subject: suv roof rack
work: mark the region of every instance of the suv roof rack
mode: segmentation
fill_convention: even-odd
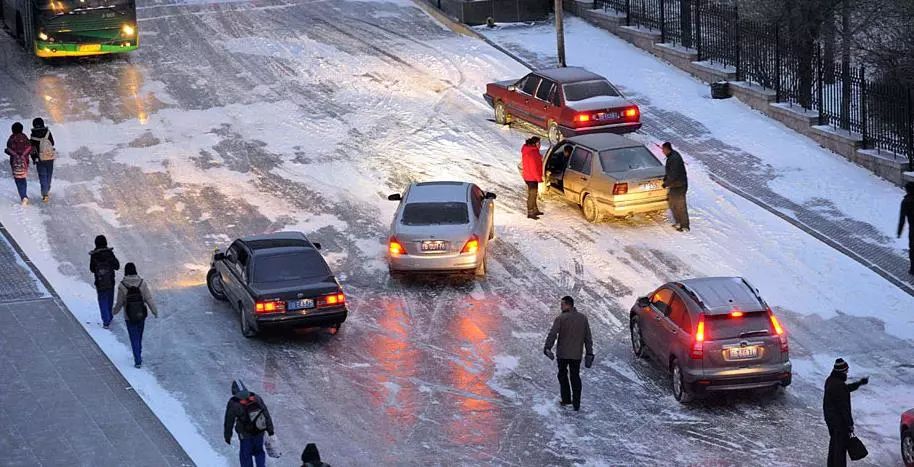
[[[707,310],[707,307],[704,302],[701,298],[694,290],[683,283],[679,282],[674,282],[673,284],[679,287],[689,295],[692,299],[696,301],[703,310]]]
[[[760,304],[766,308],[770,308],[766,302],[758,293],[756,288],[751,285],[744,277],[740,277],[740,279],[750,290],[754,297],[758,300]]]

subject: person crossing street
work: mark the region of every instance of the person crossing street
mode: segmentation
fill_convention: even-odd
[[[827,467],[843,467],[847,465],[847,450],[849,441],[854,431],[854,422],[851,411],[851,398],[850,393],[856,390],[861,386],[868,384],[868,378],[865,377],[853,383],[847,383],[849,365],[839,357],[835,362],[833,369],[825,384],[823,402],[823,408],[824,418],[830,435],[827,463]]]
[[[579,411],[581,402],[582,383],[579,375],[583,351],[586,349],[585,362],[585,368],[591,368],[594,358],[592,337],[588,319],[585,315],[577,311],[574,305],[574,299],[568,295],[561,299],[561,313],[555,319],[546,339],[544,353],[551,360],[555,359],[552,349],[557,339],[558,377],[560,385],[561,405],[565,406],[571,404],[575,411]]]

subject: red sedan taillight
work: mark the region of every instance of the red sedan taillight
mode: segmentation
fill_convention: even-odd
[[[622,114],[625,119],[629,120],[633,120],[637,121],[639,118],[640,112],[637,106],[633,106],[624,110]]]
[[[267,300],[263,301],[259,301],[255,303],[255,313],[260,314],[267,313],[271,313],[284,312],[286,308],[285,305],[285,301],[281,300]]]
[[[339,306],[345,304],[345,296],[341,291],[336,293],[322,296],[317,299],[316,303],[318,307],[324,307]]]
[[[586,113],[579,113],[574,116],[574,122],[579,123],[584,123],[589,122],[592,118],[590,114]]]

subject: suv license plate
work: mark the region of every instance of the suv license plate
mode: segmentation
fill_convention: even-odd
[[[291,300],[287,302],[287,310],[294,311],[303,309],[314,308],[314,299],[301,299],[299,300]]]
[[[439,252],[447,250],[447,242],[439,240],[433,240],[435,241],[428,240],[430,241],[422,241],[421,246],[421,250],[425,252]]]
[[[741,347],[731,348],[728,350],[730,359],[735,360],[750,359],[758,357],[758,346],[748,346],[746,347]]]

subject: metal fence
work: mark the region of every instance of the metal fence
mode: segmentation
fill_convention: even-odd
[[[786,25],[767,23],[741,17],[735,2],[724,0],[595,0],[595,6],[624,16],[626,25],[658,31],[662,42],[696,51],[699,61],[709,62],[735,74],[737,80],[744,80],[775,91],[776,101],[798,106],[809,112],[818,113],[819,124],[862,135],[864,147],[890,151],[896,157],[907,161],[910,170],[914,170],[914,91],[891,81],[873,76],[862,67],[825,59],[817,45],[804,48],[791,38]]]

